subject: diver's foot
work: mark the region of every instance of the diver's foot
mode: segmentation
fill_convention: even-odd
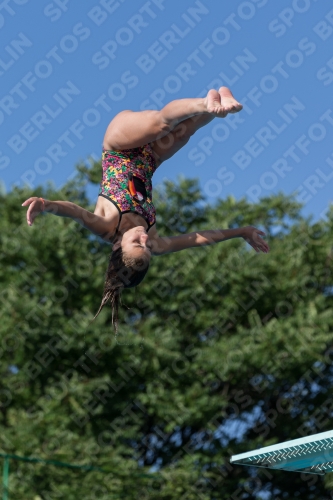
[[[233,96],[230,90],[226,87],[220,87],[219,92],[218,92],[220,96],[221,100],[221,105],[224,109],[226,112],[226,114],[239,112],[243,107]]]
[[[241,110],[242,106],[239,102],[235,100],[230,90],[226,87],[222,87],[217,91],[213,89],[209,91],[206,97],[205,101],[207,112],[214,115],[218,117],[224,118],[228,113],[235,113]]]

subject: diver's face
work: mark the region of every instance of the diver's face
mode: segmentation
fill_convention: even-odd
[[[152,247],[149,238],[148,234],[143,226],[138,226],[133,228],[132,228],[124,233],[120,241],[117,241],[114,245],[114,250],[120,246],[122,247],[122,251],[135,259],[144,258],[150,260]]]

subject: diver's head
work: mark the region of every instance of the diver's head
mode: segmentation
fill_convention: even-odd
[[[102,309],[109,301],[112,308],[112,323],[117,333],[119,304],[121,303],[121,293],[124,288],[131,288],[139,285],[144,278],[148,270],[151,256],[151,248],[147,233],[141,225],[130,229],[122,235],[116,235],[112,252],[110,256],[104,287],[104,291],[102,301],[99,309],[94,319],[96,318]]]
[[[113,247],[113,251],[121,248],[124,259],[129,260],[134,259],[132,260],[142,259],[149,262],[151,257],[151,243],[148,236],[147,232],[143,226],[137,226],[127,230],[122,236],[120,233],[115,236]]]

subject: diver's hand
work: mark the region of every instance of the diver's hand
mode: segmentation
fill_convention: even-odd
[[[31,226],[33,223],[36,217],[45,210],[45,199],[36,197],[32,197],[23,202],[21,206],[29,207],[26,216],[28,225]]]
[[[262,236],[265,236],[265,233],[252,226],[249,226],[242,228],[242,236],[254,249],[259,254],[261,250],[264,254],[269,252],[269,247],[265,240],[263,240]]]

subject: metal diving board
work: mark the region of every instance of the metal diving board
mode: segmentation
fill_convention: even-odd
[[[232,456],[230,460],[231,464],[238,464],[247,466],[268,468],[271,469],[324,475],[326,473],[333,471],[333,430],[313,435],[258,449],[253,451]]]

